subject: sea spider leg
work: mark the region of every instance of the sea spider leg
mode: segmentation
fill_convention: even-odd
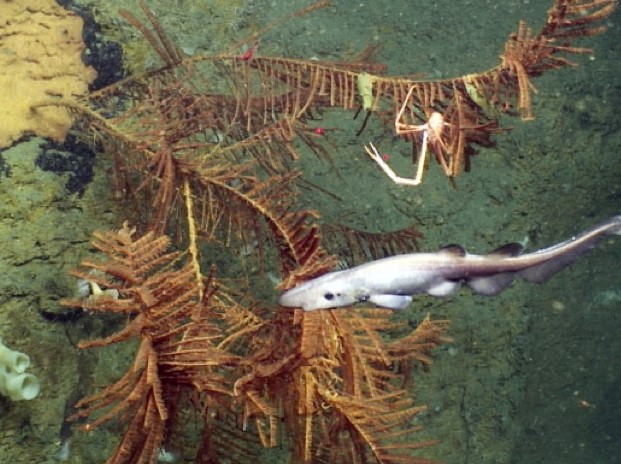
[[[365,149],[367,153],[381,168],[388,177],[395,183],[401,185],[417,186],[421,184],[427,154],[428,138],[428,132],[426,129],[423,134],[423,139],[421,152],[419,156],[417,171],[415,178],[405,178],[398,176],[390,166],[386,163],[373,144],[369,143],[370,148],[365,145]]]
[[[411,86],[395,119],[395,130],[398,135],[406,134],[412,132],[419,130],[420,126],[416,126],[410,125],[400,122],[400,121],[407,106],[407,104],[414,90],[414,86]]]

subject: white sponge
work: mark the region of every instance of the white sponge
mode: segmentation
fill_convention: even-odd
[[[36,397],[40,391],[40,383],[36,376],[24,372],[30,366],[30,359],[26,354],[12,350],[4,345],[0,339],[0,393],[9,397],[12,401],[30,400]]]

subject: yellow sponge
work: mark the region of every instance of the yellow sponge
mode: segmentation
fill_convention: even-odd
[[[61,7],[54,0],[0,0],[0,148],[8,146],[25,134],[30,133],[62,141],[72,123],[66,107],[44,107],[32,112],[31,107],[33,103],[55,97],[72,98],[86,94],[89,85],[96,77],[95,70],[83,64],[81,54],[85,47],[82,38],[83,21],[79,16]]]

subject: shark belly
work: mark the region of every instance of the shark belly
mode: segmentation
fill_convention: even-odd
[[[407,269],[397,268],[393,270],[389,269],[383,269],[377,272],[365,275],[365,287],[369,294],[382,295],[413,295],[425,293],[436,296],[447,296],[453,293],[459,289],[462,276],[452,272],[445,275],[437,269],[432,271],[417,270],[416,272],[412,272]]]

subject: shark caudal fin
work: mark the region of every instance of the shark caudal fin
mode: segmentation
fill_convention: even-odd
[[[544,282],[564,268],[577,260],[583,255],[591,250],[606,236],[621,235],[621,216],[615,216],[588,229],[582,233],[566,241],[549,248],[542,250],[536,253],[543,253],[549,250],[565,248],[567,251],[558,254],[553,258],[531,267],[521,270],[517,274],[529,282],[536,283],[540,283]]]

